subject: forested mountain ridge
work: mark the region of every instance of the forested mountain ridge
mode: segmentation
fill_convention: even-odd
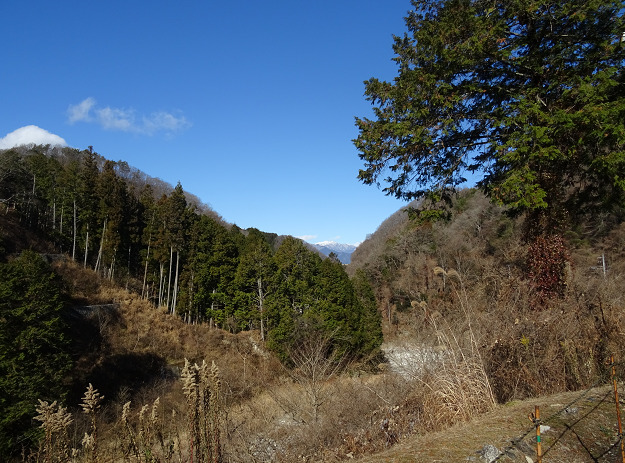
[[[233,284],[239,257],[245,259],[246,244],[250,240],[251,252],[273,254],[288,240],[295,252],[303,252],[300,248],[313,249],[309,244],[291,244],[292,238],[254,230],[244,230],[223,221],[218,214],[178,185],[174,188],[131,167],[123,161],[113,162],[90,150],[80,151],[69,148],[34,146],[0,151],[0,203],[17,214],[24,229],[43,233],[52,240],[57,251],[69,254],[73,259],[109,278],[137,286],[136,290],[159,306],[167,306],[172,314],[181,313],[189,320],[202,319],[209,320],[221,327],[235,323],[229,328],[234,331],[254,325],[256,317],[245,316],[240,321],[222,300],[226,295],[234,297],[234,289],[224,287]],[[204,304],[211,307],[206,314],[200,307]],[[210,259],[210,273],[205,267]]]
[[[0,206],[3,217],[0,230],[0,267],[8,272],[18,272],[27,264],[46,272],[44,262],[33,253],[26,258],[18,257],[21,250],[31,248],[47,255],[58,254],[112,285],[124,287],[144,301],[189,325],[203,324],[233,333],[249,330],[257,331],[261,341],[288,366],[291,362],[291,351],[307,339],[321,337],[328,340],[326,356],[352,360],[376,355],[382,340],[380,320],[373,294],[362,274],[350,279],[339,261],[331,258],[323,259],[300,240],[227,224],[212,210],[184,191],[180,183],[173,188],[129,167],[124,161],[112,162],[91,150],[30,146],[0,151]],[[37,391],[47,397],[55,388],[44,391],[36,387],[21,400],[19,385],[27,379],[13,367],[23,356],[12,341],[18,333],[28,333],[29,312],[21,309],[21,298],[30,295],[30,287],[10,286],[15,279],[6,278],[0,289],[5,295],[2,318],[16,311],[11,331],[4,332],[8,326],[0,325],[0,342],[4,358],[0,368],[2,390],[11,391],[12,403],[22,404],[15,414],[7,418],[0,433],[0,445],[5,452],[14,446],[16,433],[28,425],[36,403]],[[71,276],[64,284],[74,302],[67,300],[64,308],[53,306],[59,313],[77,303],[71,289],[74,284]],[[53,330],[51,334],[63,344],[66,334]]]

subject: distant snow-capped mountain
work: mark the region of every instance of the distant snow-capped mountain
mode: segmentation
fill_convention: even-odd
[[[351,260],[351,255],[357,246],[348,244],[339,243],[332,241],[325,241],[317,243],[312,243],[312,245],[322,253],[327,256],[332,252],[337,255],[338,259],[344,264],[349,264]]]

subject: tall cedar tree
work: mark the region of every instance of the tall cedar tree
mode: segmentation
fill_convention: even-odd
[[[51,401],[63,396],[63,381],[71,366],[68,340],[64,323],[61,317],[62,304],[58,285],[50,268],[44,260],[32,251],[22,253],[21,257],[7,264],[0,264],[0,459],[19,449],[20,444],[28,446],[28,434],[33,433],[31,421],[38,398]]]
[[[261,339],[265,341],[266,323],[266,300],[268,296],[272,292],[271,279],[275,272],[275,268],[271,248],[264,235],[256,229],[250,229],[246,238],[240,245],[240,260],[236,271],[234,283],[236,291],[235,302],[236,307],[235,316],[240,323],[240,329],[252,329],[256,328],[260,330]]]
[[[98,160],[98,156],[90,147],[89,151],[85,151],[84,154],[78,180],[78,197],[77,195],[78,220],[81,228],[80,235],[80,251],[76,251],[76,258],[82,253],[86,265],[90,261],[95,261],[94,254],[97,255],[101,229],[102,224],[98,224],[99,208],[99,203],[97,195],[97,186],[99,174]]]
[[[456,187],[464,182],[468,172],[477,173],[478,185],[496,201],[520,212],[526,211],[539,229],[567,223],[573,213],[622,206],[625,193],[625,105],[624,70],[625,46],[621,38],[625,30],[623,1],[589,0],[551,1],[541,0],[416,0],[405,21],[409,32],[393,40],[399,75],[390,83],[373,78],[366,82],[365,97],[374,105],[375,118],[356,118],[359,135],[354,142],[365,165],[357,177],[366,184],[385,184],[384,193],[405,199],[426,198],[436,202],[449,198]]]
[[[171,194],[166,200],[164,204],[163,216],[165,229],[164,230],[166,241],[169,245],[169,269],[167,283],[166,304],[169,308],[172,314],[176,313],[178,282],[180,269],[183,264],[181,261],[181,255],[184,251],[187,244],[189,221],[189,212],[187,208],[187,203],[181,183],[179,181]]]
[[[358,354],[365,356],[375,354],[379,354],[383,339],[381,315],[377,308],[377,303],[373,289],[363,269],[358,269],[351,280],[354,292],[356,297],[360,303],[361,311],[358,323],[358,329],[353,335],[354,338],[353,343]]]
[[[181,287],[183,304],[180,310],[186,312],[195,317],[199,314],[202,318],[211,319],[221,328],[225,328],[232,313],[233,283],[238,262],[238,251],[231,236],[223,226],[213,219],[207,216],[199,216],[191,228],[191,240],[189,262]]]
[[[31,187],[29,205],[32,227],[44,230],[50,230],[53,226],[52,208],[56,206],[56,183],[61,167],[58,160],[50,156],[46,156],[43,152],[43,147],[34,146],[29,156],[25,157],[24,161],[31,176],[29,180]]]
[[[275,351],[282,361],[288,361],[289,356],[288,352],[296,340],[296,321],[314,306],[315,300],[313,292],[316,284],[316,279],[321,262],[321,258],[307,249],[301,241],[288,236],[282,243],[274,255],[275,271],[271,283],[274,290],[267,299],[267,310],[268,324],[267,341],[270,348]]]
[[[353,288],[348,276],[343,268],[343,265],[332,252],[329,257],[323,260],[319,267],[319,273],[315,287],[316,297],[317,302],[313,309],[309,311],[309,316],[322,324],[324,331],[335,338],[340,346],[341,353],[356,352],[355,346],[351,342],[355,334],[359,329],[359,320],[361,312],[361,307],[358,300],[355,296]]]
[[[129,203],[126,183],[116,175],[114,162],[107,160],[103,166],[102,173],[98,176],[96,185],[99,202],[99,215],[98,222],[102,228],[101,249],[102,254],[99,258],[101,267],[109,267],[112,273],[118,255],[123,265],[125,263],[124,258],[128,247],[127,238],[127,226],[129,222]]]

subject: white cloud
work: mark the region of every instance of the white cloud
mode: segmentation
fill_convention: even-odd
[[[80,121],[90,122],[92,119],[90,115],[90,111],[96,103],[94,98],[90,97],[75,105],[70,105],[68,109],[68,120],[70,124]]]
[[[97,121],[104,129],[111,130],[118,130],[128,132],[138,132],[139,127],[136,126],[135,122],[134,111],[107,107],[105,108],[96,110],[97,117]]]
[[[316,239],[318,235],[302,235],[302,236],[295,237],[298,238],[304,241],[311,242]]]
[[[160,111],[151,114],[149,118],[143,117],[143,125],[147,133],[154,133],[163,130],[169,132],[176,132],[184,129],[190,126],[190,124],[183,115],[178,117],[164,111]]]
[[[191,125],[183,115],[177,115],[164,111],[158,111],[148,115],[136,116],[136,111],[131,108],[127,109],[108,107],[99,108],[94,98],[90,97],[75,105],[69,105],[67,113],[69,123],[82,122],[95,123],[107,130],[113,130],[148,135],[153,135],[160,132],[171,134],[186,129]]]
[[[4,137],[0,139],[0,149],[8,149],[16,146],[33,144],[40,145],[68,146],[65,140],[59,136],[51,133],[35,125],[27,125],[29,126],[22,127],[8,134]]]

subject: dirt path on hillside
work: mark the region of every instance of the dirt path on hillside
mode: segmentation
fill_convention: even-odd
[[[537,461],[535,429],[528,416],[533,413],[536,405],[540,407],[541,422],[550,428],[544,428],[541,438],[542,443],[543,463],[565,462],[569,463],[621,461],[616,413],[612,388],[606,386],[587,391],[564,393],[546,397],[497,406],[494,410],[467,423],[457,425],[445,431],[407,438],[392,448],[381,453],[356,460],[360,463],[416,463],[484,461],[493,461],[492,457],[482,456],[486,446],[495,446],[501,462],[522,462]]]

